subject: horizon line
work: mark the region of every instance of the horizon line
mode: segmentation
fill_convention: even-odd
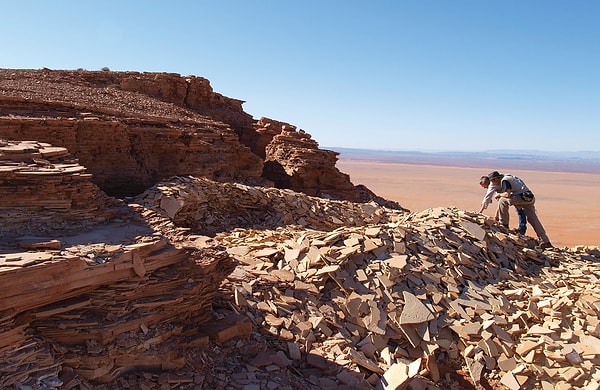
[[[525,149],[497,149],[475,150],[453,149],[392,149],[361,147],[330,146],[319,146],[319,148],[331,150],[340,149],[362,151],[387,152],[409,152],[432,153],[535,153],[562,154],[593,153],[598,153],[600,159],[600,150],[573,150],[575,151],[563,150],[559,151],[555,150]]]

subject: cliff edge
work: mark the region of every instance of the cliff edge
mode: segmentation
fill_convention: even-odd
[[[215,92],[206,78],[168,73],[154,73],[70,70],[28,70],[0,69],[0,138],[12,140],[34,140],[66,148],[92,175],[92,181],[108,194],[121,197],[134,195],[173,175],[190,175],[206,177],[218,181],[232,181],[286,188],[309,195],[363,202],[384,201],[367,189],[352,185],[349,176],[335,168],[338,152],[320,149],[309,134],[287,123],[265,118],[255,119],[242,108],[243,101],[227,97]],[[386,202],[387,206],[400,206],[392,202]]]

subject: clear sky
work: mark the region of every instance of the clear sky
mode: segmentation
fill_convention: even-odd
[[[321,0],[192,0],[188,1],[80,0],[0,0],[0,67],[101,70],[169,72],[208,78],[215,92],[246,101],[243,109],[257,119],[264,116],[290,123],[310,133],[322,148],[342,147],[392,150],[469,151],[500,149],[559,151],[600,150],[600,0],[391,0],[387,1]]]

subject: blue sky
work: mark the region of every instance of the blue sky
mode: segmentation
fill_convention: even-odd
[[[216,92],[245,101],[244,110],[256,118],[264,116],[287,122],[307,131],[321,146],[393,150],[470,151],[500,149],[559,151],[600,150],[600,1],[510,0],[391,0],[387,1],[319,0],[248,0],[176,1],[0,0],[0,68],[100,69],[106,66],[114,71],[159,71],[206,77]]]

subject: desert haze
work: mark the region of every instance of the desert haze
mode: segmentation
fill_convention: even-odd
[[[340,170],[350,175],[351,181],[355,184],[363,184],[382,197],[396,201],[413,212],[436,207],[454,207],[468,211],[478,211],[485,192],[478,183],[480,177],[494,170],[515,175],[523,179],[536,196],[536,210],[554,246],[561,247],[570,247],[581,245],[600,246],[600,173],[563,172],[520,169],[502,169],[497,166],[453,166],[451,161],[446,165],[415,164],[346,157],[342,154],[337,165]],[[497,204],[495,200],[484,213],[493,217]],[[515,228],[517,224],[516,212],[511,211],[510,227]],[[536,237],[532,227],[528,224],[527,235]]]

